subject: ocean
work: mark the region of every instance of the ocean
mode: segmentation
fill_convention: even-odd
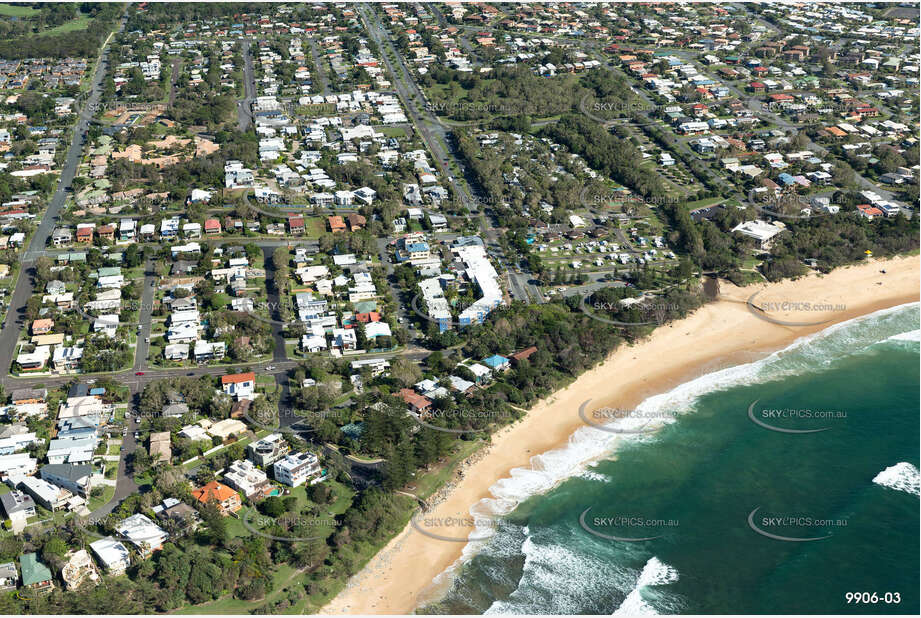
[[[915,303],[879,312],[830,327],[760,361],[711,373],[644,402],[632,415],[645,420],[620,419],[604,427],[621,431],[632,428],[640,433],[615,433],[587,426],[574,433],[567,447],[535,457],[532,470],[519,469],[492,488],[496,498],[483,501],[472,509],[478,520],[493,519],[477,536],[488,539],[466,545],[463,558],[443,576],[447,592],[416,611],[431,614],[662,614],[919,613],[919,305]]]

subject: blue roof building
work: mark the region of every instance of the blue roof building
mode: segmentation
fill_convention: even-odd
[[[496,370],[503,369],[509,366],[510,362],[509,359],[499,355],[493,355],[481,361],[491,369]]]

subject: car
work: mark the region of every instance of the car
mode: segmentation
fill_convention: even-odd
[[[145,338],[145,343],[150,343],[150,338],[148,337]]]
[[[269,365],[268,367],[267,365],[265,369],[268,371],[274,370],[275,368],[275,366],[273,365]]]
[[[138,376],[143,376],[144,374],[144,372],[136,372],[135,375]]]
[[[143,328],[143,325],[139,324],[136,331],[141,332]]]
[[[194,376],[195,374],[195,372],[189,372],[185,375],[190,376]]]

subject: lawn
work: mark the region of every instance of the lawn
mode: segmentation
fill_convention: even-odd
[[[91,498],[88,502],[87,507],[92,511],[106,504],[114,497],[116,488],[110,485],[103,485],[103,495],[98,498]]]
[[[85,30],[88,26],[91,20],[90,16],[81,14],[76,18],[46,31],[40,33],[43,35],[50,35],[66,33],[81,30]]]
[[[305,219],[305,236],[312,238],[318,238],[326,232],[326,219],[322,217],[313,217]]]
[[[376,128],[384,135],[388,137],[405,138],[407,133],[403,127],[393,126],[381,126]]]
[[[693,209],[701,208],[710,206],[720,202],[724,201],[724,198],[718,196],[716,197],[708,198],[687,203],[688,208]]]
[[[8,4],[0,4],[0,16],[15,17],[29,17],[38,13],[39,11],[30,7],[20,6],[16,6]]]

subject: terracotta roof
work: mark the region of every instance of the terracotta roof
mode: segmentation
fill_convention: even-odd
[[[537,352],[537,347],[531,346],[515,354],[513,354],[511,358],[517,361],[526,359],[536,352]]]
[[[225,375],[221,377],[221,381],[222,385],[234,383],[241,383],[249,381],[255,381],[255,372],[248,372],[239,374]]]
[[[222,502],[233,497],[237,493],[227,486],[216,481],[212,481],[202,487],[192,492],[193,497],[205,505],[212,500]]]
[[[431,400],[426,397],[419,394],[412,390],[407,388],[404,388],[399,391],[399,396],[406,403],[415,407],[415,408],[422,409],[431,405]]]

